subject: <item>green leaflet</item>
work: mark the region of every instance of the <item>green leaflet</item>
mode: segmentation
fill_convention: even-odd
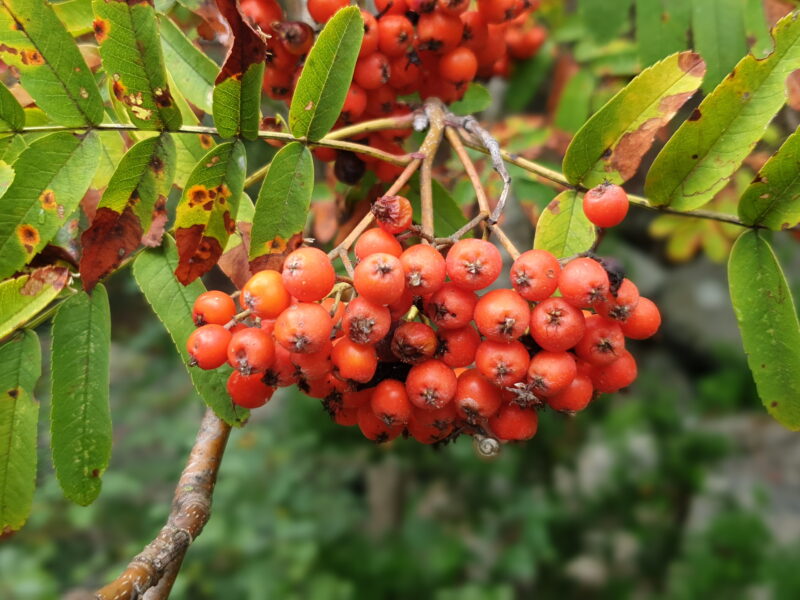
[[[163,245],[159,248],[149,249],[138,256],[133,265],[133,274],[140,288],[156,314],[165,326],[186,365],[190,357],[186,351],[186,343],[191,332],[195,329],[191,314],[194,300],[207,289],[199,279],[185,286],[176,279],[173,273],[178,264],[178,255],[174,242],[167,236]],[[231,370],[227,366],[211,371],[187,367],[195,388],[204,401],[225,422],[232,425],[240,425],[245,422],[249,413],[245,409],[234,407],[226,390],[226,380]]]
[[[10,91],[5,85],[0,84],[0,128],[6,131],[20,131],[25,125],[25,114],[23,109],[19,103]]]
[[[792,296],[781,268],[770,245],[762,233],[750,230],[743,233],[734,245],[729,259],[728,272],[731,299],[742,337],[742,341],[760,398],[770,414],[783,425],[792,430],[800,430],[800,325]]]
[[[647,197],[657,205],[668,205],[680,210],[690,210],[703,205],[722,189],[763,134],[771,120],[785,102],[785,80],[789,73],[800,67],[800,23],[795,12],[780,20],[773,30],[775,49],[768,57],[759,60],[751,55],[744,57],[729,76],[704,100],[687,121],[683,123],[657,156],[647,176],[645,190]]]
[[[121,262],[141,245],[155,246],[160,244],[167,218],[166,204],[175,169],[175,146],[169,133],[163,133],[158,136],[143,139],[130,148],[121,160],[98,205],[91,226],[80,236],[83,249],[80,264],[83,288],[89,292],[97,281],[112,272]]]
[[[639,57],[643,66],[650,65],[673,53],[686,49],[688,45],[688,34],[692,12],[691,0],[636,0],[636,34]]]
[[[236,230],[233,216],[237,213],[239,201],[243,190],[246,168],[246,156],[242,141],[222,143],[213,148],[199,162],[187,180],[181,200],[176,209],[175,234],[180,260],[176,275],[182,283],[187,284],[211,269],[221,255],[229,237]]]
[[[704,61],[696,54],[689,51],[675,54],[644,70],[591,117],[575,136],[567,149],[563,163],[564,174],[570,182],[590,188],[606,180],[622,184],[635,174],[644,155],[652,144],[655,133],[675,115],[677,111],[697,90],[701,82],[705,68]]]
[[[703,0],[699,2],[693,2],[692,27],[694,49],[703,56],[707,64],[707,74],[703,84],[703,91],[709,93],[721,82],[747,51],[744,23],[743,0]]]
[[[364,32],[363,20],[358,7],[353,6],[339,10],[326,24],[308,55],[293,96],[289,113],[289,129],[296,138],[305,137],[310,140],[318,140],[327,134],[334,125],[344,103],[347,91],[350,85]]]
[[[9,165],[2,161],[0,161],[0,199],[3,196],[13,181],[15,173],[13,168]]]
[[[743,193],[738,208],[739,216],[746,224],[759,225],[775,230],[790,228],[800,222],[800,129],[788,137],[779,149],[762,167],[754,180]]]
[[[69,0],[52,4],[53,9],[58,18],[64,25],[68,31],[73,37],[77,37],[92,33],[93,30],[92,23],[94,17],[92,9],[92,0]]]
[[[101,476],[109,464],[112,442],[112,427],[109,403],[109,360],[111,327],[109,301],[103,284],[95,287],[91,295],[81,291],[62,304],[53,320],[52,331],[52,343],[51,452],[57,477],[66,498],[84,506],[94,501],[101,489]]]
[[[300,143],[293,142],[283,147],[274,157],[259,193],[254,213],[249,256],[251,262],[262,256],[274,253],[282,253],[293,236],[301,234],[306,224],[314,182],[314,170],[311,152]]]
[[[570,133],[576,133],[589,117],[592,95],[597,86],[597,81],[591,70],[585,69],[576,72],[564,86],[554,118],[554,124],[558,129]]]
[[[168,85],[159,37],[155,13],[151,0],[129,3],[118,0],[93,0],[95,36],[99,43],[103,67],[108,76],[114,97],[125,106],[132,123],[143,129],[178,129],[183,122]]]
[[[41,352],[37,335],[32,331],[25,331],[0,345],[0,531],[21,529],[30,513],[35,485],[37,457],[36,447],[39,404],[33,398],[33,389],[41,373]]]
[[[547,250],[558,258],[565,258],[589,250],[595,242],[597,235],[595,227],[585,216],[582,205],[582,196],[573,190],[568,190],[561,193],[549,203],[542,213],[537,223],[534,241],[534,248]]]
[[[629,21],[629,13],[632,0],[579,0],[578,6],[586,31],[599,43],[607,43],[614,39],[627,28]]]
[[[67,132],[57,132],[39,138],[23,151],[12,165],[16,173],[15,179],[2,199],[3,209],[0,219],[0,278],[7,277],[29,262],[47,243],[75,210],[89,186],[97,165],[100,147],[96,134],[91,132],[81,136]]]
[[[468,86],[464,96],[459,100],[450,105],[450,111],[457,115],[468,115],[480,112],[486,109],[491,105],[492,99],[491,95],[487,88],[478,83],[472,82]]]
[[[48,266],[36,270],[32,273],[9,279],[0,282],[0,339],[6,336],[35,316],[52,301],[67,284],[69,280],[69,274],[67,268],[52,266]]]
[[[174,88],[178,90],[191,102],[206,113],[211,113],[212,109],[211,97],[215,78],[219,69],[215,63],[192,43],[174,23],[170,18],[164,15],[158,15],[159,30],[161,37],[161,43],[166,66],[175,84]]]
[[[42,110],[58,124],[68,126],[94,125],[102,121],[104,113],[102,100],[93,75],[85,62],[72,38],[55,14],[51,5],[43,0],[4,0],[0,8],[0,59],[19,70],[21,83]]]
[[[224,137],[242,136],[249,139],[255,139],[259,128],[261,91],[266,53],[265,41],[243,19],[234,0],[215,0],[219,10],[231,28],[233,43],[215,80],[213,95],[213,117],[219,133]]]
[[[119,132],[115,131],[97,131],[101,144],[101,150],[96,171],[89,188],[97,190],[107,186],[119,163],[126,151],[125,143]]]

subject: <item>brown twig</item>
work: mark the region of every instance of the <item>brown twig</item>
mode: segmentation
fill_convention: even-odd
[[[473,186],[480,211],[489,215],[491,211],[486,193],[483,187],[478,173],[473,162],[466,151],[465,147],[457,130],[448,126],[444,131],[450,144],[456,154]]]
[[[157,536],[142,552],[133,559],[119,577],[96,592],[96,600],[123,600],[139,598],[149,589],[155,586],[168,574],[173,580],[189,546],[202,531],[210,516],[213,490],[230,431],[230,426],[219,419],[211,409],[207,409],[202,421],[193,447],[176,489],[170,513],[166,523]],[[171,584],[161,586],[164,593],[168,594]]]
[[[490,156],[494,170],[499,174],[503,182],[503,188],[497,203],[491,215],[490,224],[496,223],[503,212],[505,204],[511,189],[511,178],[506,168],[502,151],[496,139],[485,129],[481,126],[475,118],[471,116],[461,118],[459,125],[468,133],[478,139],[483,147]]]
[[[489,226],[491,231],[497,238],[500,243],[506,250],[512,259],[515,260],[520,256],[520,252],[499,225],[490,223]]]

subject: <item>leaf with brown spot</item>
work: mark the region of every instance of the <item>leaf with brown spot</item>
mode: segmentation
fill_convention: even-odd
[[[243,18],[234,0],[215,0],[220,12],[227,22],[231,31],[232,42],[219,73],[216,78],[213,94],[213,113],[215,124],[222,137],[241,135],[249,139],[256,139],[260,117],[261,90],[266,54],[266,42]]]
[[[48,243],[77,208],[89,185],[97,165],[100,148],[96,133],[92,132],[82,135],[65,132],[57,132],[38,138],[22,151],[14,163],[15,177],[2,199],[2,218],[0,222],[0,278],[7,277],[22,268]],[[55,210],[44,210],[42,199],[51,197],[55,200]]]
[[[142,129],[175,130],[181,126],[182,118],[169,86],[165,69],[153,0],[142,0],[135,2],[109,2],[105,0],[93,0],[93,9],[97,20],[106,21],[98,40],[103,67],[113,86],[114,96],[125,106],[133,124]]]
[[[252,275],[248,259],[248,255],[250,244],[250,238],[254,208],[253,202],[246,193],[243,193],[240,202],[239,209],[235,218],[235,231],[230,237],[218,263],[219,267],[237,287],[241,288]]]
[[[35,316],[52,301],[67,284],[69,280],[69,272],[65,267],[53,266],[48,266],[35,270],[31,273],[3,281],[0,285],[0,340],[21,326]]]
[[[175,235],[179,256],[179,263],[175,272],[180,282],[186,285],[212,268],[218,261],[233,229],[233,220],[230,214],[237,214],[243,189],[246,169],[246,157],[243,144],[239,141],[219,144],[201,159],[187,180],[182,198],[176,209]]]
[[[49,2],[25,0],[4,0],[0,5],[0,60],[18,70],[21,83],[37,104],[55,123],[68,126],[96,125],[103,120],[104,113],[103,102],[93,74],[84,60],[75,42],[57,16]]]
[[[590,188],[606,180],[622,184],[635,174],[643,157],[649,149],[658,130],[672,119],[678,110],[699,88],[705,69],[705,64],[700,56],[692,52],[679,52],[646,69],[610,100],[584,124],[570,143],[563,162],[564,173],[570,183]]]
[[[175,170],[176,158],[175,146],[170,134],[164,133],[159,136],[144,139],[131,147],[121,160],[104,193],[90,226],[80,237],[83,248],[80,265],[83,287],[89,292],[99,280],[110,273],[127,257],[143,243],[150,246],[158,245],[166,220],[166,200]]]

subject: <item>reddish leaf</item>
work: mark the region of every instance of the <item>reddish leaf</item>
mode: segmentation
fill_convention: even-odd
[[[244,285],[252,275],[248,258],[250,243],[250,235],[252,224],[247,222],[238,222],[237,229],[242,239],[242,241],[231,249],[223,253],[218,262],[219,267],[232,282],[239,288],[243,287]]]

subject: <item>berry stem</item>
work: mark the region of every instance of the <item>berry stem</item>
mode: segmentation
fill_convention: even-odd
[[[519,257],[521,253],[502,229],[499,225],[490,223],[489,226],[491,231],[497,238],[500,243],[506,250],[512,259],[515,260]]]
[[[420,175],[420,191],[422,219],[421,218],[422,232],[429,237],[434,237],[434,221],[432,183],[432,170],[435,156],[441,142],[444,129],[445,112],[440,102],[429,101],[426,105],[426,114],[428,118],[429,126],[428,133],[420,148],[420,152],[424,154]]]
[[[227,329],[230,329],[240,322],[246,319],[252,314],[252,310],[248,308],[237,314],[233,316],[233,318],[223,326]]]
[[[447,127],[444,132],[450,144],[464,168],[475,191],[477,201],[481,212],[488,216],[491,211],[486,193],[483,187],[478,173],[473,162],[467,153],[458,131],[451,127]]]
[[[338,253],[339,257],[343,264],[350,278],[353,278],[354,274],[354,269],[347,252],[344,248],[340,248]]]
[[[435,238],[434,242],[436,246],[445,247],[450,246],[454,244],[469,231],[487,220],[489,216],[489,212],[482,211],[450,236],[442,238]]]
[[[327,134],[323,139],[329,141],[346,139],[373,132],[389,129],[399,129],[406,128],[411,126],[415,116],[413,112],[405,115],[384,118],[365,121],[334,130]]]

